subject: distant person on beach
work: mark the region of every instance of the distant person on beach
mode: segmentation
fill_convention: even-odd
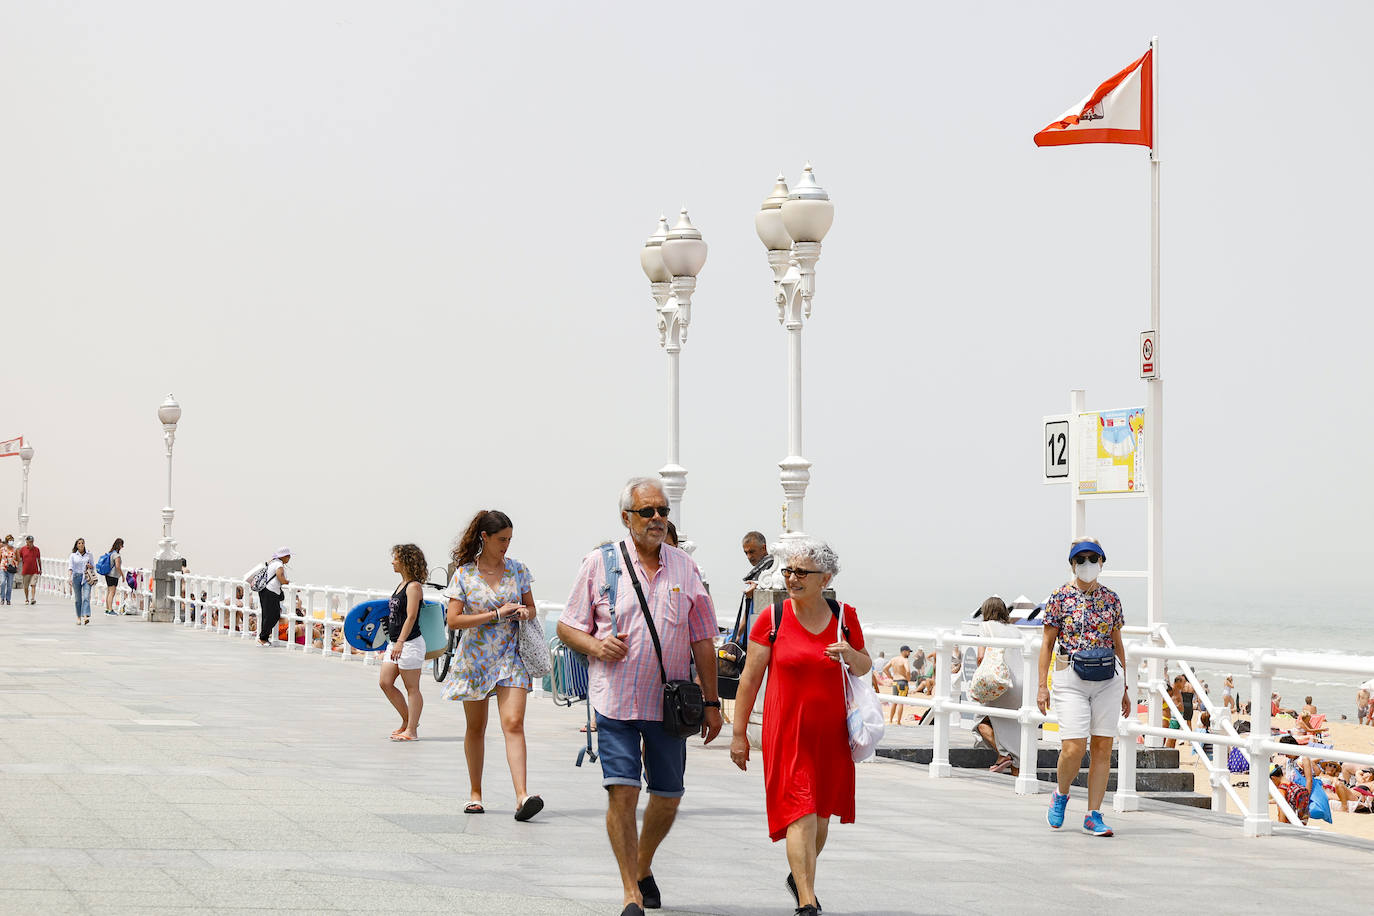
[[[0,604],[7,606],[11,605],[14,580],[19,571],[19,563],[13,535],[7,535],[0,545]]]
[[[1223,703],[1228,713],[1238,713],[1239,710],[1236,703],[1234,681],[1233,676],[1227,674],[1223,688]]]
[[[703,585],[699,569],[688,553],[664,544],[669,503],[660,478],[640,477],[629,480],[619,497],[620,519],[629,535],[610,548],[618,574],[614,610],[606,589],[610,559],[599,548],[584,557],[556,631],[566,646],[588,657],[590,702],[595,710],[604,788],[608,791],[607,830],[623,884],[623,916],[644,916],[644,910],[662,907],[661,893],[653,873],[653,857],[671,829],[685,789],[686,739],[666,730],[663,724],[664,681],[688,679],[694,658],[705,702],[701,735],[708,744],[722,728],[714,640],[717,630],[714,606]],[[650,797],[640,827],[635,817],[643,778]],[[735,720],[747,724],[748,714]],[[650,620],[658,638],[651,637]]]
[[[1057,770],[1057,790],[1053,792],[1046,819],[1055,830],[1062,826],[1072,785],[1090,741],[1091,755],[1088,784],[1088,812],[1083,821],[1083,831],[1095,836],[1113,836],[1112,830],[1103,822],[1100,810],[1109,775],[1111,749],[1120,718],[1132,714],[1132,700],[1125,690],[1124,651],[1121,634],[1125,619],[1118,594],[1097,582],[1107,556],[1099,543],[1092,539],[1082,538],[1073,541],[1067,551],[1072,578],[1051,595],[1044,614],[1044,634],[1039,660],[1037,705],[1043,715],[1050,708],[1051,692],[1047,685],[1051,662],[1054,666],[1054,707],[1058,716],[1061,741]]]
[[[1274,691],[1271,695],[1271,716],[1288,715],[1297,718],[1298,714],[1297,710],[1288,708],[1282,706],[1282,696],[1278,693]]]
[[[904,697],[908,695],[911,675],[909,661],[912,651],[910,646],[904,645],[900,649],[898,654],[888,661],[885,667],[885,671],[892,681],[892,695]],[[897,703],[891,703],[889,708],[888,721],[900,725],[903,712],[905,708],[903,704]]]
[[[979,735],[999,756],[989,770],[999,773],[1009,771],[1014,776],[1019,776],[1021,727],[1017,719],[986,716],[975,726]],[[988,637],[1020,639],[1021,634],[1010,621],[1010,612],[1002,598],[993,595],[983,602],[980,611],[979,635]],[[985,704],[990,707],[1012,710],[1017,710],[1021,707],[1023,687],[1021,674],[1023,654],[1020,648],[1004,648],[1003,659],[1011,676],[1011,684],[1001,696]],[[977,651],[978,664],[982,664],[987,648],[979,647]]]
[[[402,724],[389,735],[392,741],[413,741],[417,739],[418,725],[423,707],[420,679],[425,659],[425,643],[420,630],[419,613],[423,600],[423,584],[429,572],[424,553],[415,544],[398,544],[391,549],[392,570],[400,574],[401,581],[389,599],[389,615],[385,624],[390,644],[384,655],[379,678],[380,689],[400,716]],[[323,624],[318,624],[318,647],[323,648]],[[394,685],[399,675],[405,688],[405,694]]]
[[[92,574],[95,561],[87,549],[84,538],[79,538],[75,541],[69,560],[69,570],[74,599],[77,625],[88,625],[91,613],[90,592],[92,585],[88,578],[87,570],[91,570]]]
[[[441,593],[447,600],[447,626],[462,633],[442,695],[445,699],[462,701],[466,727],[463,744],[470,786],[470,800],[463,810],[469,814],[484,814],[482,782],[486,731],[491,697],[495,696],[508,765],[516,798],[515,820],[524,822],[535,816],[544,806],[542,797],[527,792],[527,753],[524,727],[527,698],[534,682],[518,652],[519,621],[533,619],[537,613],[532,591],[532,577],[525,564],[507,556],[513,536],[513,521],[499,510],[482,510],[474,515],[451,553],[455,569],[449,586]]]
[[[1368,724],[1374,724],[1374,710],[1371,709],[1371,695],[1370,690],[1362,686],[1357,692],[1356,702],[1357,710],[1357,724],[1363,725]]]
[[[287,574],[287,567],[292,558],[290,549],[283,547],[274,553],[266,565],[267,579],[265,584],[257,593],[261,608],[258,646],[268,647],[272,645],[271,637],[277,631],[281,616],[281,607],[284,596],[284,587],[290,584]]]
[[[36,604],[36,593],[41,573],[41,550],[35,545],[33,535],[26,535],[25,540],[25,545],[16,552],[20,565],[21,584],[26,604]]]
[[[108,553],[110,564],[110,573],[103,575],[106,587],[105,610],[105,615],[115,615],[119,612],[114,609],[114,600],[118,586],[122,578],[122,560],[121,553],[124,546],[123,538],[116,538],[112,544]]]
[[[782,571],[789,598],[760,616],[750,635],[751,645],[740,684],[730,753],[732,761],[744,771],[750,756],[747,724],[766,672],[769,684],[764,701],[762,752],[769,835],[773,842],[785,839],[790,872],[785,883],[795,902],[797,916],[818,916],[821,909],[815,890],[817,858],[826,844],[831,816],[838,816],[842,824],[855,822],[855,771],[846,724],[846,702],[840,663],[860,678],[873,668],[855,610],[847,605],[832,606],[822,595],[840,569],[837,553],[825,543],[813,538],[801,538],[784,542]]]

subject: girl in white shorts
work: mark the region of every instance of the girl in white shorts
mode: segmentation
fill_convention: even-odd
[[[1039,663],[1038,707],[1044,714],[1050,705],[1051,693],[1046,684],[1053,661],[1053,705],[1058,718],[1061,743],[1057,771],[1057,791],[1053,792],[1047,819],[1052,829],[1062,827],[1071,786],[1090,742],[1091,750],[1088,784],[1088,811],[1083,823],[1083,831],[1095,836],[1112,836],[1112,830],[1103,822],[1100,811],[1109,775],[1111,749],[1120,718],[1130,713],[1131,702],[1125,691],[1124,650],[1120,633],[1125,621],[1119,596],[1097,581],[1106,557],[1099,541],[1084,538],[1071,543],[1068,560],[1074,577],[1050,596],[1044,615],[1044,634]]]
[[[402,544],[392,548],[392,566],[401,576],[402,581],[390,598],[387,628],[390,644],[385,652],[378,685],[401,717],[401,726],[390,735],[392,741],[412,741],[417,739],[417,728],[423,705],[420,682],[426,651],[419,623],[419,611],[423,601],[423,583],[429,572],[423,552],[415,544]],[[404,695],[395,685],[398,674],[405,688]]]

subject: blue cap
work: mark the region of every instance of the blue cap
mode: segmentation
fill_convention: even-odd
[[[1076,544],[1072,547],[1069,556],[1070,563],[1078,555],[1084,553],[1097,553],[1105,562],[1106,554],[1102,547],[1096,541],[1084,541]]]

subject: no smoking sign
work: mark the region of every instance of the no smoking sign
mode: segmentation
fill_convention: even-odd
[[[1158,379],[1158,336],[1156,331],[1145,331],[1140,334],[1139,353],[1139,374],[1141,379]]]

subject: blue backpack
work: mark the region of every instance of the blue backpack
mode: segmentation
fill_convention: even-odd
[[[113,568],[113,560],[110,552],[107,552],[98,559],[95,565],[95,570],[97,574],[104,576],[108,576],[112,574]]]

